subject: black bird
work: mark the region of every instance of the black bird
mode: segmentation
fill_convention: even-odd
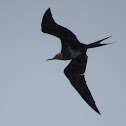
[[[54,20],[52,16],[50,8],[45,12],[45,13],[42,20],[41,27],[42,32],[50,34],[60,38],[62,44],[62,48],[61,52],[57,54],[54,58],[48,59],[49,60],[57,59],[60,60],[71,60],[71,61],[68,66],[64,69],[64,72],[66,76],[69,80],[73,86],[78,92],[81,96],[87,103],[88,105],[98,113],[100,114],[99,110],[98,109],[95,104],[95,102],[87,86],[84,74],[86,69],[87,59],[88,58],[86,53],[87,51],[87,49],[97,47],[107,45],[112,43],[101,44],[102,41],[107,39],[111,37],[112,36],[107,37],[103,39],[87,45],[87,44],[80,43],[74,34],[68,29],[57,24]]]

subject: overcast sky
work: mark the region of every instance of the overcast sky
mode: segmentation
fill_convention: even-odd
[[[0,126],[125,126],[126,124],[126,66],[126,4],[126,0],[1,0],[0,3]],[[70,61],[46,61],[46,59],[51,58],[61,51],[61,44],[59,39],[53,36],[41,32],[41,22],[44,12],[50,7],[54,18],[57,23],[71,30],[77,37],[80,42],[87,44],[112,35],[112,38],[105,41],[107,43],[117,41],[117,43],[102,47],[89,50],[87,51],[88,58],[88,62],[85,74],[87,84],[96,102],[97,107],[101,113],[99,116],[94,110],[89,107],[72,86],[64,74],[63,71]]]

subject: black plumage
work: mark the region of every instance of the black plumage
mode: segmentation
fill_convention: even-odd
[[[45,12],[45,13],[42,20],[41,27],[42,32],[50,34],[60,38],[62,44],[62,48],[61,53],[57,54],[54,58],[48,60],[56,59],[63,60],[71,60],[71,61],[68,66],[64,69],[64,72],[66,76],[70,81],[73,86],[78,92],[81,96],[87,103],[88,105],[98,113],[100,114],[100,113],[90,92],[87,86],[84,74],[86,69],[87,59],[87,53],[86,55],[87,49],[101,46],[106,45],[108,45],[106,44],[101,44],[102,41],[107,39],[111,37],[112,36],[107,37],[103,39],[87,45],[79,42],[76,36],[68,29],[57,24],[54,20],[52,16],[50,8]],[[112,43],[110,43],[107,44],[111,44]]]

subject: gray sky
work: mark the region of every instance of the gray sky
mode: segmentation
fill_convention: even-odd
[[[124,0],[69,0],[5,0],[1,0],[0,5],[0,80],[0,126],[75,126],[120,126],[126,125],[126,82],[125,78],[126,70],[125,63],[126,65],[126,56],[125,52],[126,48],[126,38],[126,1]],[[53,61],[47,62],[46,59],[53,57],[55,54],[60,52],[61,47],[60,40],[53,36],[41,33],[41,27],[40,27],[42,16],[50,6],[54,18],[57,23],[68,28],[76,34],[79,41],[87,44],[112,35],[112,38],[105,41],[107,43],[117,41],[117,43],[107,46],[90,50],[87,52],[88,56],[88,62],[86,72],[85,74],[88,86],[102,115],[99,115],[89,107],[72,86],[69,81],[64,75],[63,70],[70,61]]]

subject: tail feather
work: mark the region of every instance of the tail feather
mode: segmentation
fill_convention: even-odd
[[[111,44],[114,42],[110,43],[105,43],[101,44],[101,42],[111,37],[110,35],[109,37],[107,37],[98,41],[95,42],[87,45],[87,48],[93,48],[106,45]]]

